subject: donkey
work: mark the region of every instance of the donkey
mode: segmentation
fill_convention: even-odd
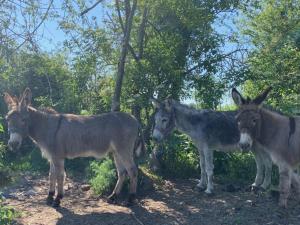
[[[197,187],[209,194],[213,194],[213,171],[214,167],[213,162],[213,150],[218,150],[226,152],[234,151],[238,150],[238,143],[240,135],[235,119],[236,111],[228,111],[222,112],[204,109],[205,110],[197,110],[179,103],[177,101],[170,99],[160,102],[155,99],[150,99],[156,109],[155,118],[155,125],[152,136],[154,140],[160,142],[176,128],[189,136],[195,144],[199,152],[201,172],[201,177]],[[271,174],[272,162],[268,155],[261,149],[257,148],[253,148],[252,150],[254,154],[257,167],[257,172],[255,181],[252,185],[253,189],[260,187],[266,189],[270,186],[271,180]]]
[[[232,97],[234,101],[239,107],[239,112],[236,117],[239,129],[241,133],[239,144],[242,150],[246,150],[256,144],[260,145],[265,151],[269,153],[273,161],[279,167],[279,188],[280,192],[279,201],[279,205],[285,208],[287,207],[287,201],[292,183],[295,188],[300,198],[300,177],[293,171],[300,163],[300,139],[298,138],[300,135],[300,117],[288,117],[262,107],[262,103],[266,98],[271,89],[272,88],[268,88],[255,98],[253,99],[246,99],[234,88],[232,91]]]
[[[8,107],[9,112],[6,117],[8,124],[8,129],[10,136],[8,143],[9,148],[13,150],[19,149],[24,138],[28,136],[38,145],[41,150],[42,154],[50,163],[50,170],[49,175],[50,185],[47,200],[47,204],[58,208],[64,193],[63,187],[65,178],[64,167],[64,159],[68,158],[85,157],[91,156],[97,158],[99,158],[110,152],[113,154],[118,176],[116,185],[112,193],[107,199],[115,204],[122,187],[127,173],[130,179],[130,187],[128,200],[128,204],[133,203],[135,197],[137,186],[137,176],[138,172],[137,167],[134,161],[134,150],[137,154],[144,149],[144,142],[140,135],[140,126],[137,120],[133,117],[125,113],[119,112],[115,112],[105,113],[100,115],[84,116],[69,114],[63,114],[38,110],[31,106],[32,95],[31,90],[27,88],[20,99],[11,96],[7,93],[4,94],[4,99]],[[57,195],[54,200],[56,182],[57,184]]]

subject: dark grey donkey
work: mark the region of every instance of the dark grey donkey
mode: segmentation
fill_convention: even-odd
[[[153,138],[158,141],[161,141],[176,128],[180,131],[190,136],[198,149],[200,157],[201,178],[197,186],[202,189],[208,194],[213,193],[213,171],[214,167],[213,162],[213,150],[218,150],[226,152],[235,151],[239,150],[238,145],[240,134],[235,119],[236,111],[231,111],[221,112],[209,110],[197,110],[181,104],[174,100],[168,99],[163,102],[159,102],[157,99],[152,99],[152,102],[156,108],[155,121],[155,126],[153,132]],[[254,147],[253,150],[257,167],[257,172],[255,181],[252,185],[254,188],[259,186],[266,190],[270,186],[271,180],[271,173],[272,163],[270,157],[261,149]]]
[[[263,102],[266,98],[271,89],[272,88],[268,88],[255,98],[253,99],[246,99],[235,89],[232,90],[232,96],[234,101],[239,107],[239,113],[236,118],[240,132],[241,132],[239,143],[242,150],[246,150],[253,146],[254,143],[258,144],[270,154],[273,161],[279,168],[279,188],[280,194],[279,201],[279,205],[283,207],[287,207],[287,202],[290,192],[291,185],[293,185],[299,197],[300,197],[300,178],[294,171],[300,164],[300,116],[288,117],[262,107]]]
[[[118,180],[114,189],[108,200],[115,202],[117,196],[121,191],[126,174],[130,176],[130,194],[128,200],[129,205],[133,201],[136,193],[137,183],[137,167],[134,161],[134,151],[139,152],[144,148],[144,143],[139,136],[139,123],[135,118],[125,113],[119,112],[114,112],[91,116],[84,116],[69,114],[50,113],[36,109],[30,106],[32,95],[28,87],[24,92],[20,100],[5,93],[4,99],[7,105],[9,111],[6,118],[10,135],[8,144],[11,149],[19,149],[23,139],[28,136],[39,146],[42,152],[43,156],[47,158],[50,164],[50,171],[49,175],[50,185],[47,203],[52,205],[58,207],[63,196],[63,188],[65,176],[64,167],[64,158],[86,157],[91,156],[96,158],[100,158],[109,152],[113,153],[118,175]],[[57,195],[54,201],[54,198],[56,184],[57,182]]]

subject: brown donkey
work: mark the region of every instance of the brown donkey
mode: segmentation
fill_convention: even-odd
[[[4,99],[7,105],[9,111],[6,117],[10,138],[7,145],[12,149],[19,149],[23,139],[28,135],[39,147],[44,157],[48,159],[50,166],[49,178],[50,182],[49,194],[47,198],[47,203],[52,205],[58,207],[63,196],[63,188],[65,176],[64,169],[64,158],[86,157],[91,156],[96,158],[100,158],[110,151],[113,154],[118,175],[118,180],[112,193],[109,197],[110,201],[115,202],[122,188],[126,173],[130,178],[130,192],[128,200],[128,204],[132,203],[136,194],[138,170],[134,161],[134,150],[138,155],[144,147],[143,139],[139,135],[139,123],[135,118],[125,113],[119,112],[114,112],[90,116],[84,116],[69,114],[62,114],[37,110],[31,106],[32,93],[28,87],[24,92],[20,100],[5,93]],[[57,182],[57,195],[54,201],[54,198],[56,184]]]
[[[293,171],[300,163],[300,117],[288,117],[262,107],[263,102],[272,88],[268,88],[253,100],[243,98],[241,94],[235,89],[232,90],[232,96],[234,101],[239,107],[239,113],[236,117],[239,129],[241,133],[239,143],[242,150],[245,150],[256,144],[262,146],[270,155],[274,163],[278,166],[280,178],[279,185],[280,192],[279,205],[283,207],[287,207],[287,201],[290,191],[291,186],[292,184],[300,198],[300,177]]]

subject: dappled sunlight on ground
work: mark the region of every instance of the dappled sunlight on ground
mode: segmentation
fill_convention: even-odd
[[[18,220],[18,224],[31,225],[48,225],[99,224],[130,225],[179,224],[211,224],[209,225],[229,224],[300,224],[300,204],[292,198],[289,202],[289,210],[283,210],[277,207],[277,201],[265,193],[254,193],[245,191],[246,186],[234,192],[226,192],[221,185],[216,185],[215,195],[208,196],[194,188],[197,183],[193,180],[183,180],[165,181],[154,189],[146,192],[139,190],[139,196],[135,205],[130,208],[122,206],[109,204],[103,199],[95,196],[90,191],[83,191],[80,187],[84,184],[68,179],[65,186],[66,191],[66,195],[62,202],[62,207],[56,210],[46,205],[45,201],[47,194],[48,182],[46,177],[37,178],[29,178],[22,185],[10,188],[10,197],[6,199],[5,204],[9,205],[22,212],[22,216]]]

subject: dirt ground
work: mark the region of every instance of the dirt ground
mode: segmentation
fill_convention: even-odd
[[[65,188],[66,192],[60,209],[55,209],[46,205],[45,202],[48,184],[47,177],[36,177],[24,176],[22,184],[8,190],[4,190],[6,197],[5,204],[13,207],[17,210],[21,212],[21,217],[17,219],[16,224],[33,225],[95,225],[99,224],[112,225],[139,225],[188,224],[202,224],[217,225],[228,224],[266,224],[270,225],[275,224],[300,224],[300,202],[292,198],[289,202],[288,209],[284,210],[277,207],[276,199],[265,193],[256,193],[245,191],[246,187],[232,188],[224,185],[216,184],[214,196],[208,196],[194,188],[196,184],[196,180],[180,180],[164,181],[158,185],[154,183],[154,188],[145,192],[139,189],[139,195],[136,204],[130,208],[106,203],[103,199],[93,196],[91,190],[87,191],[82,190],[82,183],[67,179]]]

